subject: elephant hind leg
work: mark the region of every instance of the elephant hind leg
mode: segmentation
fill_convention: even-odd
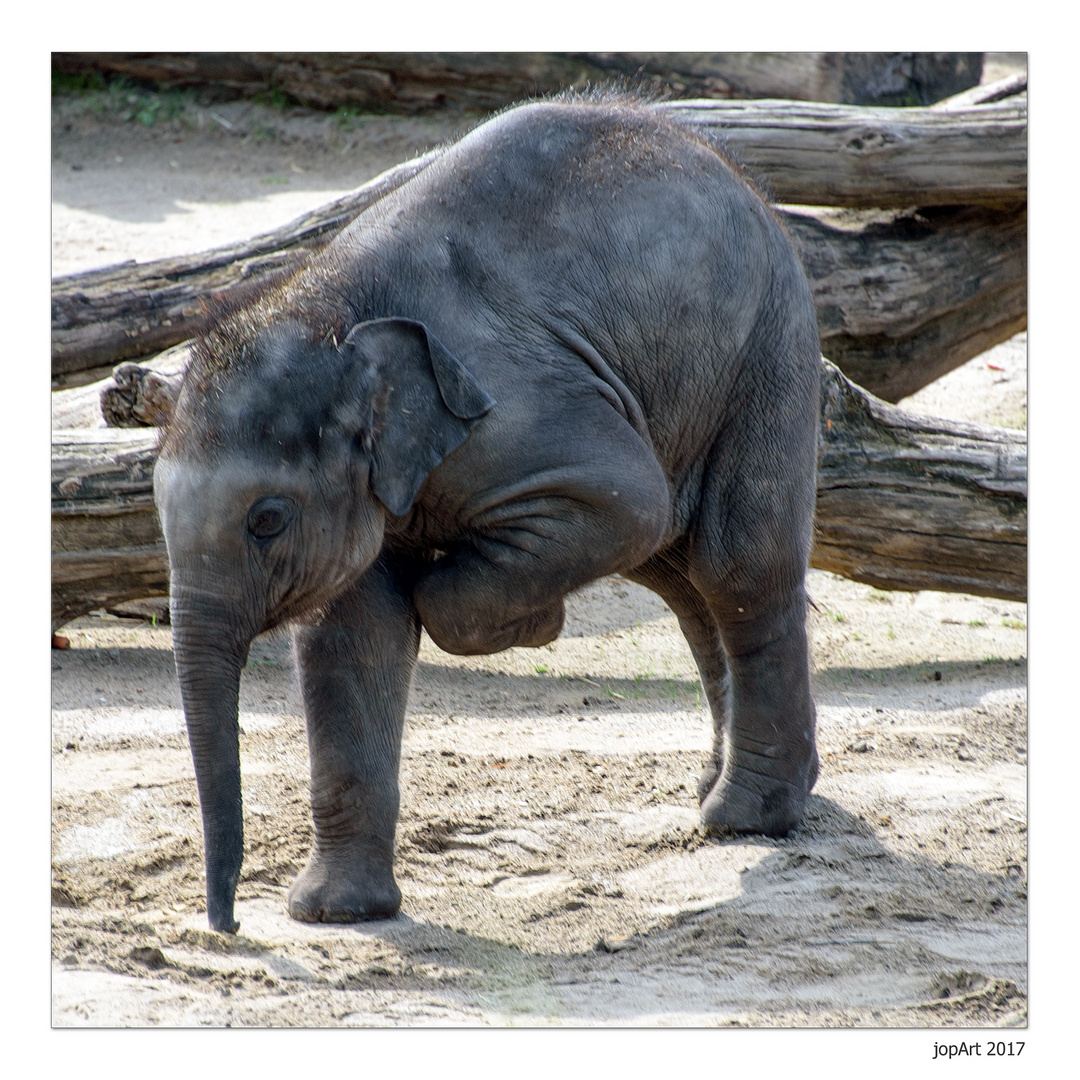
[[[714,755],[720,771],[702,803],[702,819],[708,831],[783,835],[797,825],[819,770],[815,741],[816,713],[810,690],[804,583],[813,503],[812,455],[809,469],[775,472],[773,481],[726,467],[714,471],[697,529],[688,549],[688,575],[706,604],[722,641],[729,677],[726,714],[718,729],[721,745]]]
[[[687,577],[685,544],[653,558],[624,576],[654,591],[666,602],[676,616],[695,661],[713,721],[713,744],[711,753],[698,781],[698,802],[703,802],[722,772],[725,732],[731,725],[730,676],[719,627],[704,598]]]
[[[702,801],[702,820],[709,832],[757,832],[781,837],[797,825],[818,774],[818,760],[815,743],[816,712],[810,692],[803,597],[792,597],[784,610],[770,613],[752,626],[742,621],[734,631],[730,623],[721,623],[721,635],[728,641],[736,641],[746,650],[728,654],[730,719],[723,732],[722,749],[714,755],[721,765],[717,777]],[[759,635],[755,645],[747,647],[754,633]]]
[[[708,601],[689,579],[686,552],[684,548],[666,552],[625,575],[657,592],[675,613],[698,667],[713,720],[713,748],[697,785],[703,823],[708,831],[783,835],[798,823],[807,795],[817,778],[818,765],[814,739],[814,706],[810,697],[801,605],[788,614],[791,629],[760,649],[729,656],[724,643],[725,633],[721,619],[730,605]],[[740,644],[746,645],[748,626],[742,624]]]

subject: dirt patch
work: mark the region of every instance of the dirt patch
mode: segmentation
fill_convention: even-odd
[[[383,171],[462,133],[480,118],[469,114],[410,117],[335,115],[300,109],[282,109],[241,101],[204,106],[185,97],[148,127],[130,115],[141,97],[133,91],[128,96],[102,93],[54,100],[52,118],[53,276],[135,259],[145,261],[184,254],[243,239],[283,223],[362,184]]]
[[[823,773],[801,829],[785,840],[711,841],[698,831],[694,787],[709,741],[697,674],[674,619],[650,593],[615,578],[574,597],[564,638],[548,648],[462,661],[423,643],[405,739],[397,868],[406,903],[398,920],[358,927],[308,927],[287,919],[282,898],[310,847],[306,741],[289,644],[281,639],[257,641],[245,678],[242,705],[246,854],[238,907],[242,935],[233,942],[206,932],[198,807],[166,627],[89,618],[70,628],[72,648],[54,655],[54,994],[58,1024],[672,1023],[774,1025],[935,1025],[1021,1022],[1026,982],[1025,678],[1023,606],[938,594],[882,594],[828,575],[813,574],[815,660]],[[966,979],[980,990],[944,993]]]
[[[284,915],[284,892],[308,855],[307,746],[290,644],[281,636],[256,641],[241,693],[246,849],[235,939],[206,930],[200,817],[167,626],[90,616],[67,628],[71,649],[53,652],[53,1022],[57,1025],[448,1025],[1007,1026],[1027,1023],[1026,605],[956,595],[884,593],[818,572],[809,581],[822,774],[801,827],[786,839],[709,840],[698,831],[695,784],[708,747],[709,722],[693,662],[672,615],[657,597],[621,579],[605,579],[570,600],[566,632],[550,647],[465,659],[444,655],[424,638],[404,742],[397,874],[405,899],[398,919],[356,926],[305,926]],[[85,100],[54,109],[54,270],[189,251],[276,225],[450,134],[457,124],[371,118],[351,132],[325,127],[328,118],[288,115],[278,135],[259,135],[259,106],[212,107],[228,123],[173,120],[148,128],[87,107]],[[915,410],[1023,426],[1026,413],[1026,339],[1021,335],[906,402]],[[289,193],[272,194],[267,175],[287,178]]]

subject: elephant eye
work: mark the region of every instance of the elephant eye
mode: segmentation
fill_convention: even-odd
[[[257,539],[268,539],[279,535],[287,526],[291,517],[291,505],[288,500],[278,497],[270,497],[259,500],[250,508],[247,518],[248,533]]]

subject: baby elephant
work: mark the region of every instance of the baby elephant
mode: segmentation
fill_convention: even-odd
[[[446,652],[468,655],[550,643],[560,634],[566,594],[615,572],[655,590],[675,612],[696,660],[713,717],[715,745],[698,787],[705,829],[781,836],[797,824],[818,770],[806,641],[804,585],[815,495],[819,344],[811,292],[785,234],[761,198],[717,148],[655,110],[624,98],[541,101],[506,111],[470,133],[364,212],[291,275],[207,319],[163,442],[154,485],[169,554],[175,654],[203,814],[209,923],[235,933],[234,902],[243,849],[238,733],[238,682],[253,637],[282,623],[294,623],[310,749],[314,850],[288,895],[289,912],[300,920],[350,921],[393,916],[402,901],[393,871],[401,735],[422,626]]]

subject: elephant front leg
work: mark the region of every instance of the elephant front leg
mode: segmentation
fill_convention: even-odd
[[[288,894],[288,913],[301,921],[348,922],[394,916],[402,898],[393,873],[394,840],[399,807],[398,768],[407,698],[419,645],[420,624],[402,573],[384,554],[349,592],[336,600],[319,626],[303,628],[296,638],[308,732],[311,772],[311,801],[315,838],[310,858]]]
[[[660,546],[670,519],[670,495],[666,478],[654,454],[622,419],[612,432],[598,425],[591,444],[588,433],[556,439],[547,431],[547,444],[536,455],[562,453],[575,460],[547,463],[551,466],[483,497],[490,505],[470,519],[468,532],[457,545],[429,567],[418,580],[413,595],[425,629],[441,650],[460,655],[490,654],[515,646],[538,647],[557,639],[563,625],[565,596],[604,575],[627,570],[644,562]],[[591,451],[582,461],[582,446]],[[601,418],[610,426],[610,415]]]

